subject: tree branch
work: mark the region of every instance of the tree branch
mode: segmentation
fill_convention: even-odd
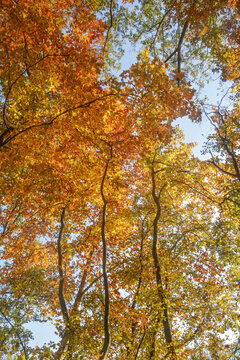
[[[167,15],[170,11],[169,9],[164,15],[160,21],[157,25],[158,25],[156,31],[153,41],[151,42],[150,49],[152,48],[157,38],[160,28],[164,21]]]
[[[76,106],[65,110],[61,112],[52,118],[50,121],[43,123],[32,125],[22,130],[3,141],[2,144],[0,142],[0,147],[5,145],[15,138],[21,134],[33,129],[41,127],[48,126],[52,125],[55,120],[60,117],[68,113],[81,108],[86,108],[90,106],[92,104],[98,101],[100,101],[106,99],[107,97],[117,95],[113,93],[110,93],[94,99],[82,104]]]
[[[234,173],[229,172],[226,170],[222,168],[217,164],[211,151],[210,152],[212,159],[213,160],[208,160],[208,162],[212,164],[218,169],[222,172],[232,177],[238,178],[237,174],[232,174]]]
[[[93,254],[93,250],[92,252],[91,250],[89,260],[88,258],[87,263],[85,269],[84,269],[80,285],[74,302],[71,312],[71,314],[75,312],[77,309],[81,301],[86,289],[84,289],[85,287],[87,277],[88,273],[88,271],[87,269],[90,263]]]
[[[140,341],[136,352],[135,359],[133,360],[137,360],[138,354],[144,339],[146,331],[145,333],[145,325],[144,327],[144,331]]]
[[[183,41],[188,25],[188,21],[187,20],[184,24],[179,40],[178,44],[175,50],[169,55],[165,61],[166,64],[177,52],[180,52]]]

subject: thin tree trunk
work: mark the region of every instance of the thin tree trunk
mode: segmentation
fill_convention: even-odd
[[[65,208],[61,212],[60,228],[58,236],[57,244],[58,260],[59,284],[58,295],[62,314],[65,326],[67,328],[69,321],[69,317],[65,300],[64,295],[64,278],[63,267],[62,248],[61,243],[64,227],[65,226],[64,222]],[[57,352],[54,357],[54,359],[57,359],[62,360],[66,358],[67,350],[68,352],[69,340],[67,335],[68,331],[69,330],[66,330],[65,330],[60,346],[59,350]]]
[[[143,226],[144,228],[144,220],[142,221],[141,238],[141,242],[139,259],[140,263],[140,273],[138,279],[138,283],[137,287],[131,307],[132,310],[134,310],[136,306],[137,298],[139,294],[141,285],[142,283],[143,263],[143,243],[146,236],[144,233]],[[129,357],[131,352],[132,347],[133,349],[134,339],[134,335],[136,330],[137,322],[136,320],[132,320],[131,333],[131,347],[127,346],[127,357]]]
[[[158,255],[157,251],[158,239],[158,224],[161,214],[160,197],[161,193],[165,186],[164,183],[157,196],[156,185],[154,166],[155,159],[156,153],[155,155],[152,164],[151,174],[152,178],[152,197],[156,206],[156,213],[155,218],[153,224],[153,236],[152,253],[154,264],[156,277],[158,296],[160,301],[160,305],[162,312],[161,316],[161,320],[163,327],[165,340],[167,344],[168,351],[170,359],[175,359],[176,355],[173,343],[172,335],[169,317],[168,310],[167,302],[165,296],[163,287],[161,271],[161,264]]]
[[[61,309],[64,321],[66,324],[69,320],[69,318],[66,303],[64,297],[64,276],[63,272],[62,255],[61,243],[64,226],[64,222],[65,208],[64,208],[61,215],[61,222],[57,245],[58,255],[58,261],[59,281],[59,286],[58,295]]]
[[[109,316],[110,303],[109,300],[109,290],[107,270],[107,246],[105,233],[106,221],[106,216],[107,202],[104,193],[104,186],[109,164],[112,158],[112,146],[110,146],[110,158],[107,160],[101,184],[101,193],[103,204],[102,215],[101,236],[102,240],[103,258],[102,265],[104,285],[105,302],[104,321],[104,343],[102,348],[100,352],[99,360],[103,360],[107,358],[107,355],[110,344],[111,336],[110,337]]]
[[[62,337],[60,346],[57,352],[54,356],[54,360],[62,360],[67,358],[67,357],[71,358],[72,346],[71,341],[71,337],[74,332],[76,324],[74,324],[74,318],[78,309],[79,306],[82,300],[82,298],[86,291],[88,289],[95,283],[93,282],[88,286],[90,287],[85,288],[88,273],[88,269],[84,269],[80,284],[78,290],[76,297],[69,316],[69,319]],[[90,251],[90,256],[87,262],[86,267],[87,268],[90,262],[92,257],[93,251]]]

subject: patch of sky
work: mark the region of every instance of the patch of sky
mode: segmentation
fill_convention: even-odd
[[[59,341],[59,338],[56,333],[56,329],[54,325],[50,323],[52,322],[46,321],[48,322],[31,322],[24,325],[26,329],[31,331],[33,335],[33,339],[31,340],[30,341],[29,345],[33,347],[37,347],[35,346],[41,347],[44,345],[48,344],[50,341],[57,342]]]

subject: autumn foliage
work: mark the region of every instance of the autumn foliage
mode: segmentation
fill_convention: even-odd
[[[3,0],[0,10],[0,108],[1,112],[0,133],[0,201],[0,263],[1,271],[0,294],[0,354],[3,359],[53,359],[186,360],[239,359],[238,322],[239,268],[239,186],[240,182],[239,135],[239,1],[120,1],[38,0]],[[173,124],[176,119],[183,121],[187,117],[195,123],[207,118],[213,129],[205,146],[206,161],[192,154],[193,145],[185,143],[182,132]],[[58,338],[41,347],[33,346],[27,324],[37,321],[54,324]],[[201,101],[200,89],[214,74],[221,77],[223,89],[218,104],[210,105],[207,100]],[[135,45],[137,58],[129,68],[121,72],[115,70],[127,38],[128,46]],[[227,108],[222,105],[226,96],[231,105]]]

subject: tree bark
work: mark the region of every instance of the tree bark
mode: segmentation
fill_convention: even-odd
[[[176,355],[174,347],[169,317],[167,302],[164,292],[162,280],[161,268],[161,264],[158,255],[157,251],[158,241],[158,224],[161,214],[161,210],[160,199],[161,193],[164,188],[166,184],[163,185],[157,195],[154,165],[156,153],[152,163],[151,173],[152,181],[152,197],[154,202],[156,206],[156,213],[153,224],[153,235],[152,254],[153,258],[156,277],[158,295],[160,303],[162,313],[160,316],[164,332],[165,342],[166,340],[169,355],[172,360],[176,358]]]
[[[103,360],[107,358],[107,355],[110,344],[111,336],[110,337],[109,316],[110,303],[109,300],[109,290],[107,270],[107,246],[105,233],[106,221],[106,217],[107,201],[104,194],[104,189],[105,181],[107,174],[109,164],[112,158],[112,146],[110,145],[110,156],[106,163],[104,173],[102,178],[101,187],[101,194],[103,203],[102,216],[101,234],[102,242],[103,257],[102,266],[104,285],[105,302],[104,321],[104,341],[103,346],[100,352],[99,360]]]

